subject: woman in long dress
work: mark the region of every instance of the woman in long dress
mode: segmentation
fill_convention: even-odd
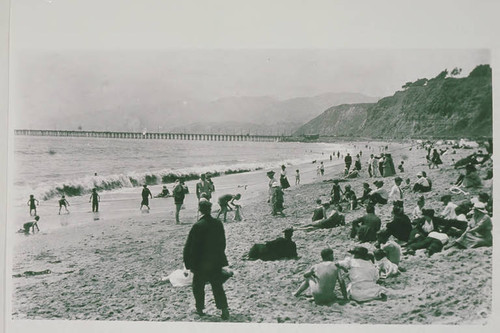
[[[286,189],[290,187],[290,185],[287,178],[286,171],[286,166],[284,165],[282,165],[281,168],[282,169],[280,173],[280,184],[282,189]]]
[[[491,219],[487,213],[486,208],[486,204],[479,202],[474,205],[474,214],[472,219],[469,223],[469,225],[466,230],[459,239],[455,240],[459,247],[468,248],[474,248],[486,246],[492,246],[492,223]]]

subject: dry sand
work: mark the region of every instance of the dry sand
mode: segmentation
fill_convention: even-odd
[[[228,260],[236,275],[225,284],[231,315],[231,322],[249,322],[397,324],[445,324],[486,323],[491,313],[492,295],[492,247],[466,250],[450,249],[427,258],[421,249],[415,256],[403,256],[401,264],[407,271],[399,276],[382,282],[390,291],[387,302],[377,301],[360,304],[353,302],[318,307],[306,297],[294,298],[292,293],[302,281],[302,272],[320,260],[320,251],[328,244],[333,248],[336,259],[342,259],[356,242],[349,238],[350,222],[364,213],[362,209],[346,213],[347,226],[310,232],[296,231],[294,237],[300,257],[296,260],[285,260],[270,262],[241,260],[254,243],[275,239],[287,227],[309,223],[316,197],[329,197],[331,183],[322,181],[340,175],[341,167],[330,167],[327,163],[326,175],[307,184],[295,186],[285,192],[285,218],[271,217],[265,190],[244,206],[245,220],[241,222],[229,222],[225,224]],[[189,207],[182,213],[187,224],[174,225],[172,219],[149,213],[118,220],[108,219],[30,236],[15,245],[12,267],[13,280],[12,319],[70,319],[93,320],[167,321],[220,321],[209,286],[206,293],[207,316],[199,317],[194,312],[194,301],[190,287],[175,288],[161,279],[182,266],[182,250],[188,231],[195,218],[195,210]],[[452,157],[456,160],[471,153],[471,150],[457,150],[457,154],[443,156],[444,165],[439,169],[429,170],[425,164],[425,151],[413,149],[410,153],[408,146],[392,144],[390,151],[396,164],[406,155],[404,178],[409,177],[413,182],[418,171],[425,170],[433,181],[434,192],[426,194],[426,207],[441,210],[440,196],[446,193],[459,174],[449,163]],[[369,180],[366,171],[366,163],[370,151],[364,149],[362,177],[349,181],[357,194],[361,194],[362,183]],[[405,201],[406,212],[410,212],[415,207],[416,194],[407,193]],[[377,211],[384,224],[388,222],[391,208],[387,206]],[[268,184],[264,173],[256,173],[254,181]],[[472,196],[454,195],[454,201],[458,202]],[[29,275],[30,271],[37,272],[50,270],[50,274]],[[392,177],[385,179],[388,190],[392,185]],[[491,180],[485,184],[487,192],[491,190]],[[294,177],[290,169],[289,180],[293,185]]]

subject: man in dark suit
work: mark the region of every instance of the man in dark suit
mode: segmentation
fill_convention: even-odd
[[[229,314],[227,300],[223,287],[223,283],[227,278],[223,273],[222,268],[228,265],[227,259],[225,253],[226,242],[224,228],[221,221],[210,216],[212,204],[208,201],[203,200],[199,202],[199,210],[201,214],[199,221],[193,225],[188,236],[184,249],[183,255],[185,267],[193,272],[193,281],[192,286],[196,304],[196,310],[199,315],[204,315],[203,311],[204,307],[205,285],[207,281],[211,284],[212,290],[217,308],[222,310],[222,319],[229,319]]]

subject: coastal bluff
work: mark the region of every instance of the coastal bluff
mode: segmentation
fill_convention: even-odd
[[[402,90],[398,91],[392,96],[384,97],[376,103],[346,104],[331,107],[318,116],[302,126],[294,132],[294,136],[300,136],[316,134],[328,136],[390,138],[431,137],[437,138],[466,137],[475,138],[492,136],[492,74],[490,65],[479,65],[466,77],[458,78],[455,70],[449,73],[446,69],[432,79],[423,78],[403,85]]]

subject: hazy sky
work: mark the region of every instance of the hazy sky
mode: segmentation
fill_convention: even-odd
[[[96,109],[113,109],[124,103],[147,104],[153,108],[161,108],[163,103],[182,100],[211,100],[235,96],[270,96],[282,99],[315,95],[328,92],[356,92],[377,97],[391,95],[406,82],[435,76],[443,69],[462,68],[466,76],[475,65],[491,62],[489,50],[480,48],[483,26],[470,27],[450,24],[453,20],[445,20],[436,26],[435,37],[455,31],[462,40],[474,35],[478,47],[463,49],[440,49],[437,42],[435,47],[415,48],[415,44],[402,42],[397,28],[387,29],[382,18],[377,19],[380,8],[370,2],[355,6],[345,1],[318,1],[305,7],[303,1],[260,1],[254,2],[203,1],[51,0],[17,0],[12,2],[11,29],[11,108],[18,114],[60,112],[76,103]],[[414,18],[413,14],[440,15],[439,10],[426,12],[413,7],[411,11],[394,1],[394,8],[412,15],[393,18],[402,25],[419,23],[424,31],[434,28],[435,22]],[[444,12],[455,20],[468,20],[482,7],[476,6],[458,12],[450,1]],[[361,47],[351,42],[361,36],[368,40]],[[329,21],[331,29],[323,30],[317,21]],[[370,33],[376,28],[381,31],[371,44]],[[276,15],[285,4],[287,9],[280,18]],[[400,38],[397,44],[389,43],[396,35]],[[324,43],[325,37],[332,40],[332,44]],[[334,10],[342,6],[342,13]],[[493,14],[485,12],[485,19]],[[318,36],[323,43],[315,43]],[[398,44],[398,48],[387,47]]]

